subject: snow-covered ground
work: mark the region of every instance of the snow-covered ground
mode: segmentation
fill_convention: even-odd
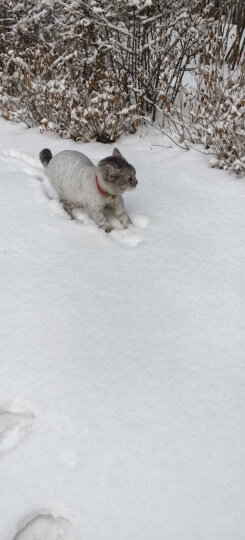
[[[244,540],[245,520],[244,508],[245,482],[244,378],[245,334],[244,273],[245,183],[221,171],[208,168],[206,157],[196,152],[156,146],[172,144],[159,133],[124,137],[116,145],[136,169],[139,182],[136,192],[125,195],[126,206],[136,227],[106,235],[80,213],[80,221],[71,221],[55,199],[47,197],[47,182],[42,183],[43,171],[37,155],[42,148],[50,147],[53,153],[68,148],[84,151],[95,162],[112,152],[112,147],[97,143],[79,144],[0,120],[0,199],[1,217],[0,240],[0,349],[1,368],[0,391],[0,540],[159,540]]]

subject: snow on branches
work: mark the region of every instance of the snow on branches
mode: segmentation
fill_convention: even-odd
[[[120,0],[116,2],[109,0],[26,0],[21,2],[9,0],[0,0],[1,47],[0,66],[1,86],[0,107],[5,117],[26,122],[30,126],[38,123],[45,129],[57,131],[60,135],[82,140],[96,139],[105,142],[113,142],[124,132],[135,131],[145,115],[152,116],[153,122],[159,113],[164,121],[177,125],[183,136],[190,136],[192,140],[205,140],[206,145],[214,145],[219,156],[219,163],[238,169],[238,163],[241,159],[240,140],[244,133],[244,103],[239,71],[242,67],[237,38],[228,45],[224,38],[225,31],[234,21],[228,19],[230,3],[226,0],[221,3],[203,0]],[[196,77],[195,91],[191,90],[190,72]],[[227,68],[226,55],[232,62],[232,68]],[[237,31],[242,44],[241,23]],[[234,0],[236,4],[242,5],[240,0]]]

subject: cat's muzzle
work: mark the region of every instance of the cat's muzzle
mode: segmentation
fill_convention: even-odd
[[[130,182],[132,186],[132,189],[135,189],[138,183],[138,180],[134,179],[136,180],[133,180]]]

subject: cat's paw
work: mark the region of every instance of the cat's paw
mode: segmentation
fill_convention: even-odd
[[[132,221],[130,220],[125,221],[121,222],[122,225],[124,229],[127,229],[131,224],[132,226]]]
[[[132,223],[132,222],[129,216],[127,215],[120,217],[119,220],[124,229],[128,228]]]
[[[100,228],[104,230],[106,233],[110,233],[113,229],[113,226],[110,224],[106,223],[101,225],[100,224]]]

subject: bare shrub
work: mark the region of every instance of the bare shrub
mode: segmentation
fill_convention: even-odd
[[[208,39],[199,56],[195,72],[196,90],[191,92],[185,92],[184,102],[188,111],[188,116],[183,111],[181,118],[185,133],[193,142],[203,142],[207,149],[211,147],[216,156],[212,161],[213,166],[234,170],[238,173],[245,170],[245,150],[244,146],[245,134],[245,60],[241,48],[241,54],[237,56],[236,49],[231,63],[226,63],[227,51],[230,51],[236,41],[237,29],[233,24],[233,10],[234,6],[226,4],[226,12],[220,17],[207,20]]]
[[[16,2],[9,0],[0,0],[1,33],[0,38],[1,53],[0,58],[0,107],[3,115],[7,118],[25,122],[29,126],[40,124],[42,130],[52,130],[64,136],[80,140],[96,139],[103,142],[114,142],[123,132],[134,132],[145,116],[156,122],[156,114],[161,117],[161,122],[176,130],[182,141],[202,142],[216,154],[218,167],[232,168],[238,172],[244,168],[243,138],[244,134],[244,46],[245,8],[243,0],[192,0],[120,0],[116,3],[109,0],[51,0]],[[195,82],[192,86],[190,79],[192,73]]]

